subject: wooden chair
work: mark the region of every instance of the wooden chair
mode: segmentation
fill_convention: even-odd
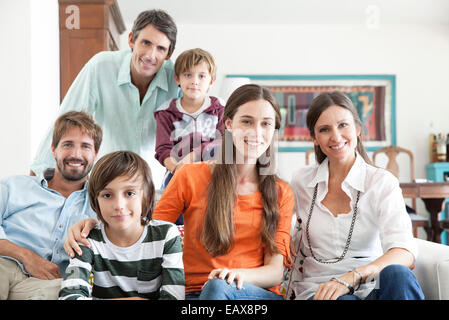
[[[314,148],[310,149],[305,152],[305,165],[309,165],[310,163],[309,157],[313,154],[314,156]]]
[[[409,150],[396,146],[388,146],[375,151],[373,154],[373,164],[376,165],[376,156],[384,152],[388,159],[388,162],[385,169],[389,171],[399,179],[399,166],[396,160],[396,158],[400,153],[404,153],[408,155],[410,160],[410,178],[413,182],[415,178],[414,165],[414,160],[413,153]],[[428,219],[416,214],[416,198],[412,198],[412,206],[413,212],[409,214],[412,221],[413,231],[415,237],[417,237],[417,228],[422,226],[429,236],[429,231],[428,231],[430,227]]]

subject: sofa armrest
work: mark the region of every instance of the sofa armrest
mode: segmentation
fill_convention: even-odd
[[[438,291],[439,289],[439,299],[442,300],[449,300],[449,260],[446,260],[439,263],[437,271],[439,278],[438,277],[439,286]]]
[[[426,299],[435,300],[444,300],[449,299],[449,246],[448,246],[419,239],[414,239],[416,240],[419,252],[415,263],[415,267],[413,271],[424,293]]]

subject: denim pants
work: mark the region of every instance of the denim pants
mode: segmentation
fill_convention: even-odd
[[[161,190],[165,190],[165,188],[166,188],[168,184],[171,180],[173,176],[173,174],[169,171],[167,170],[166,174],[164,176],[161,188]]]
[[[380,273],[378,281],[380,281],[378,289],[373,289],[365,299],[366,300],[424,300],[424,295],[420,286],[412,271],[406,266],[395,264],[397,265],[390,265],[384,268]],[[360,300],[360,298],[355,295],[346,294],[338,298],[337,300]]]
[[[261,300],[283,300],[283,297],[273,292],[248,283],[244,283],[242,289],[237,289],[235,280],[232,284],[228,284],[226,280],[216,278],[216,279],[209,280],[203,288],[201,292],[186,293],[186,300]]]
[[[163,191],[165,190],[168,184],[171,180],[173,176],[173,175],[171,172],[167,171],[163,179],[163,182],[160,190]],[[182,225],[184,224],[183,219],[183,217],[181,213],[180,215],[177,219],[175,223],[177,225]]]

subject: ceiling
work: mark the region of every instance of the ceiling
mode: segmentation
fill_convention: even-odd
[[[364,24],[371,19],[376,19],[382,24],[438,24],[449,25],[449,0],[301,0],[117,0],[121,13],[126,24],[131,24],[140,12],[148,9],[157,8],[167,11],[175,20],[177,24],[225,24],[238,25],[253,24],[257,25],[272,24],[294,25],[307,24]]]

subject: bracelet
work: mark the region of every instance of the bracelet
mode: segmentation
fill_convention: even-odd
[[[358,285],[357,288],[354,289],[357,290],[360,288],[363,278],[363,275],[358,271],[355,269],[357,268],[353,269],[353,273],[354,272],[360,276],[360,280]]]
[[[345,286],[349,289],[349,293],[351,296],[354,292],[354,288],[348,283],[342,280],[335,277],[331,278],[331,281],[334,281],[339,283]]]

